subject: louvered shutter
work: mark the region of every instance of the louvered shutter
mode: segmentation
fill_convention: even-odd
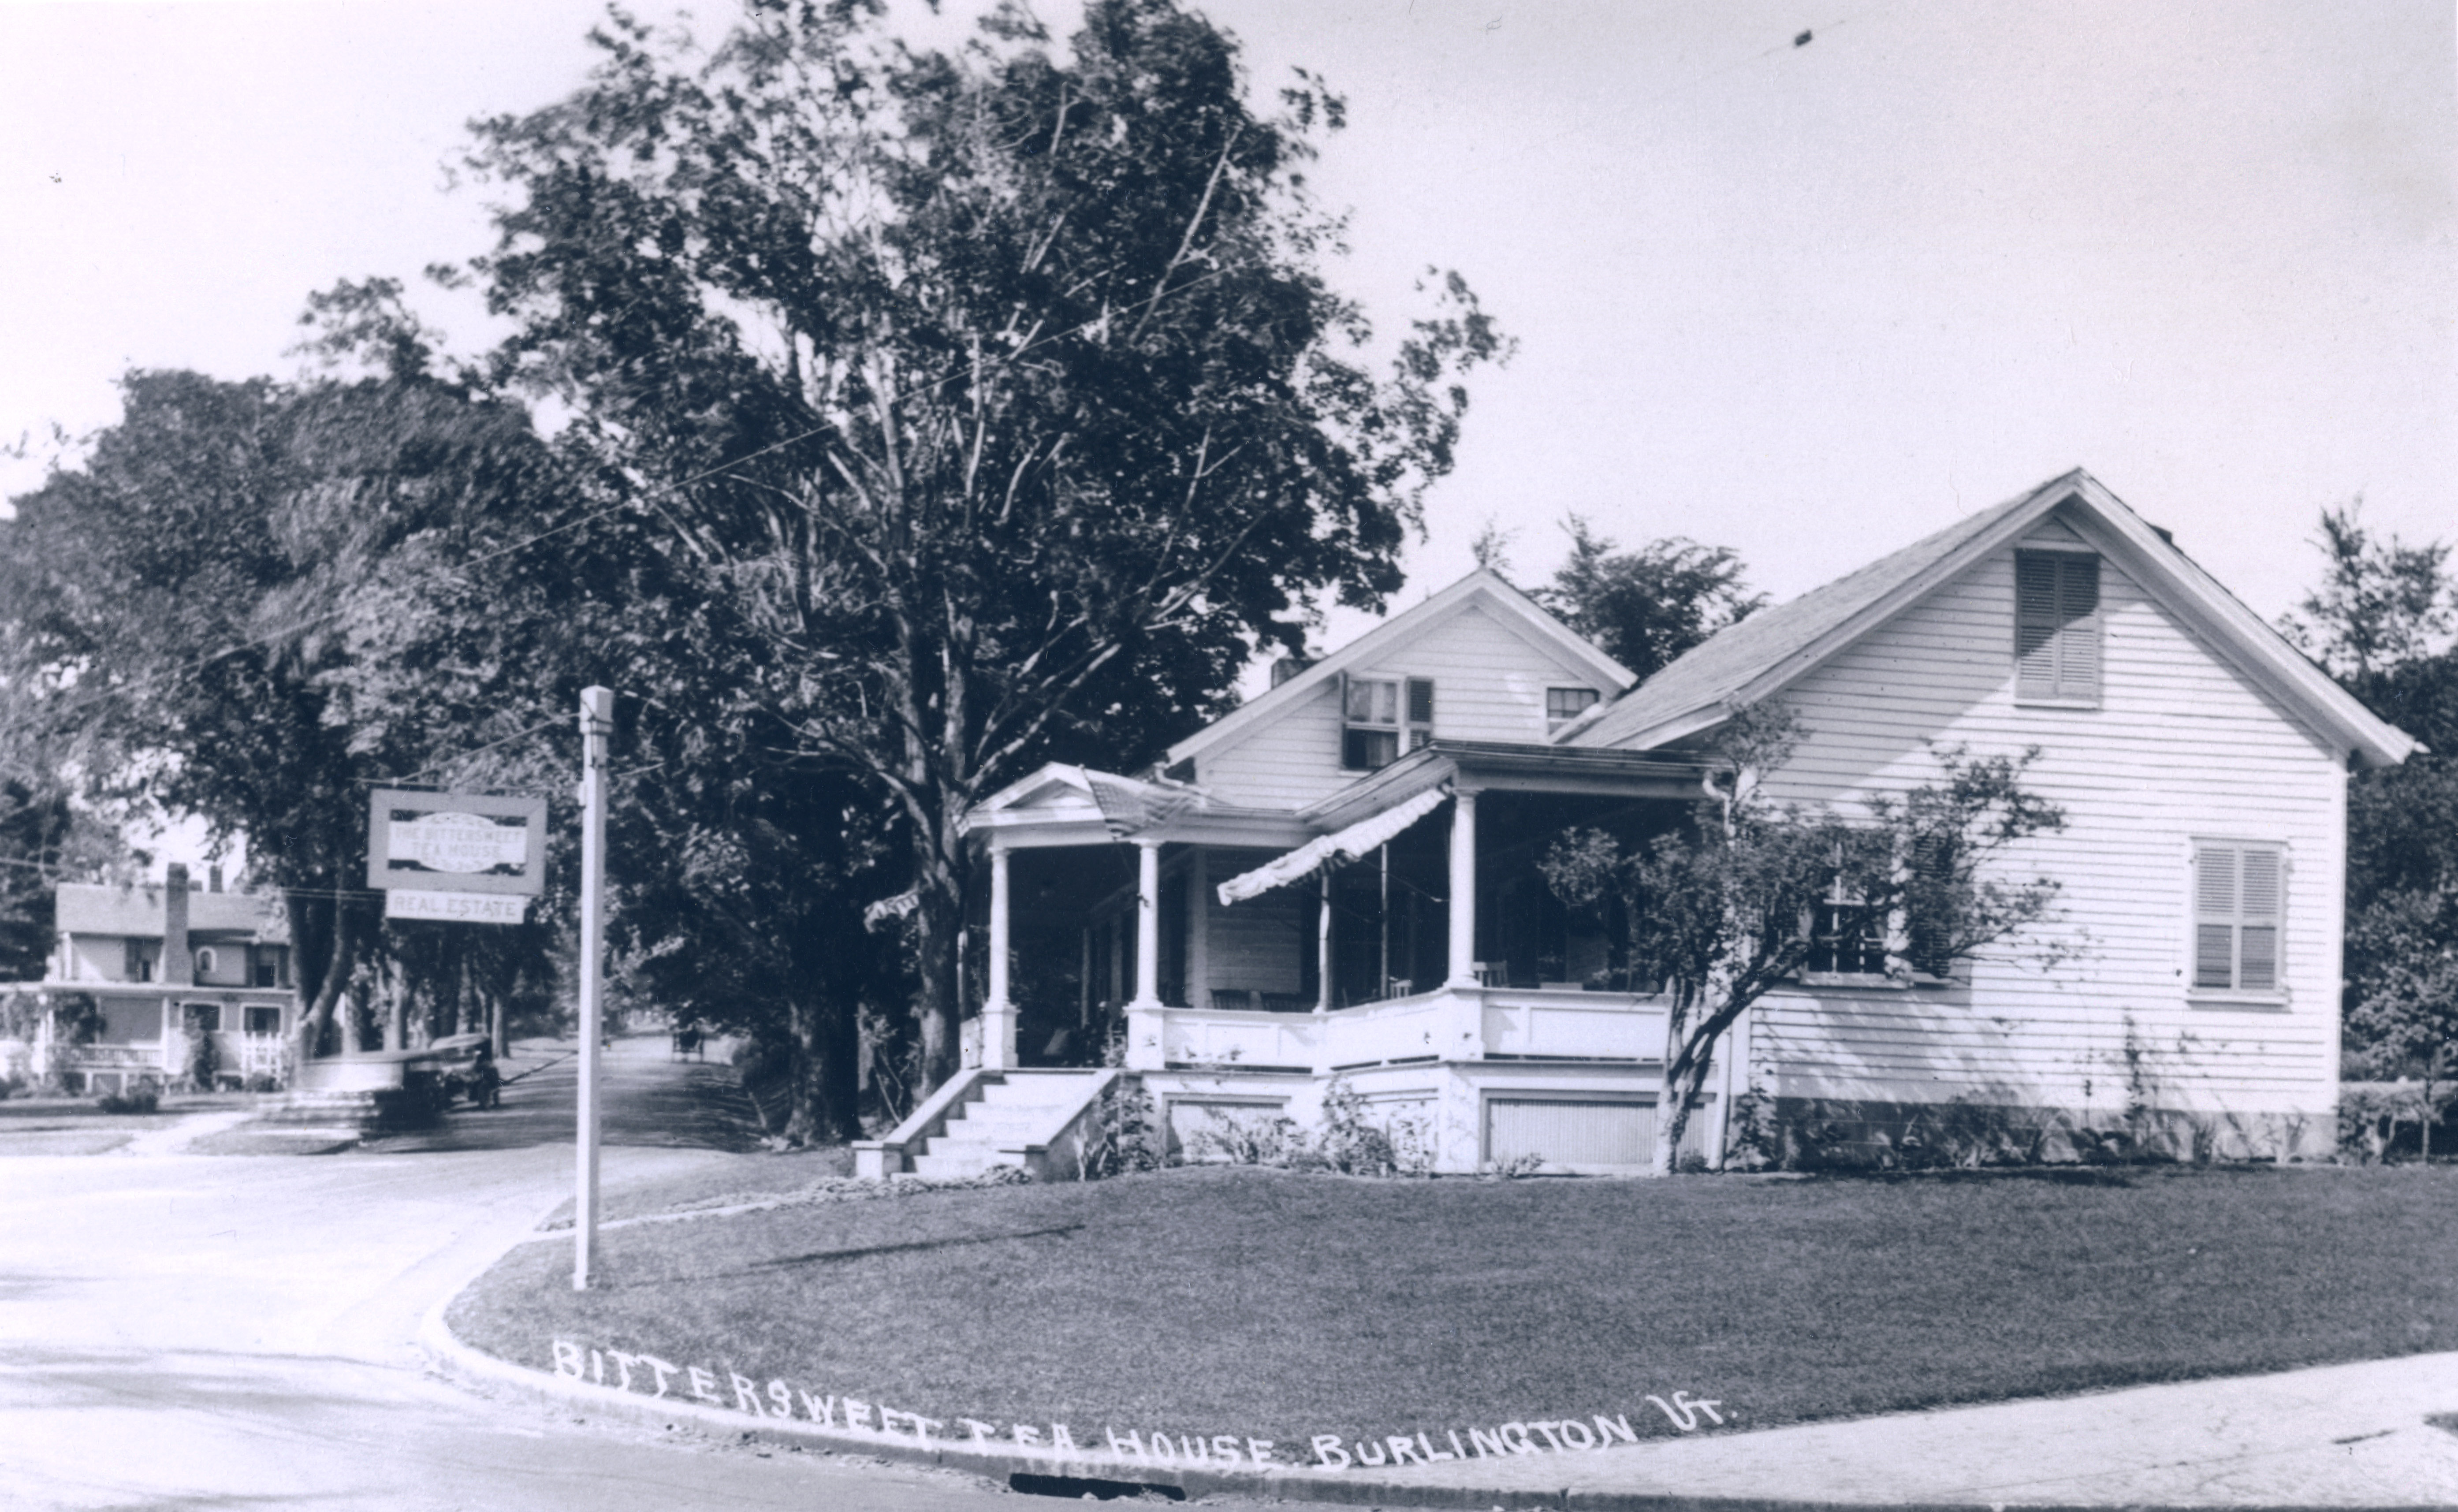
[[[2276,846],[2202,844],[2196,848],[2194,985],[2198,988],[2257,992],[2275,992],[2281,984],[2280,941],[2282,901],[2282,854]]]
[[[2279,984],[2280,855],[2270,849],[2248,847],[2240,851],[2240,864],[2238,987],[2249,991],[2273,991]]]
[[[2017,695],[2053,696],[2057,686],[2056,613],[2058,595],[2057,558],[2044,553],[2017,553]]]
[[[2057,558],[2058,575],[2058,694],[2066,696],[2096,696],[2099,688],[2098,593],[2098,558],[2068,553]]]
[[[2078,552],[2017,551],[2016,556],[2016,632],[2017,696],[2038,698],[2096,698],[2100,683],[2099,604],[2099,560]]]
[[[1434,681],[1428,678],[1408,678],[1406,685],[1406,703],[1407,747],[1411,751],[1422,748],[1430,741],[1434,712]]]
[[[2196,860],[2196,920],[2194,983],[2195,987],[2226,989],[2234,986],[2234,919],[2236,914],[2238,852],[2232,847],[2204,845],[2198,849]]]

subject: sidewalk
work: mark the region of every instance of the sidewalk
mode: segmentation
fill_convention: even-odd
[[[1412,1487],[1567,1492],[1573,1504],[1635,1504],[1654,1499],[1902,1505],[2208,1506],[2336,1507],[2458,1505],[2458,1431],[2427,1420],[2434,1416],[2458,1424],[2458,1352],[2381,1361],[1737,1434],[1661,1440],[1588,1455],[1548,1455],[1375,1474],[1396,1502]]]

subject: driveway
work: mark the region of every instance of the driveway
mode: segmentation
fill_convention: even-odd
[[[455,1114],[443,1131],[319,1158],[129,1153],[0,1157],[0,1506],[41,1508],[188,1507],[671,1509],[701,1505],[906,1509],[1017,1504],[1009,1494],[942,1473],[779,1452],[771,1455],[574,1417],[523,1398],[490,1401],[428,1377],[413,1339],[422,1317],[571,1190],[573,1063],[566,1056],[510,1086],[501,1110]],[[608,1063],[606,1186],[662,1179],[732,1157],[757,1135],[722,1069],[668,1064],[662,1040],[619,1041]]]

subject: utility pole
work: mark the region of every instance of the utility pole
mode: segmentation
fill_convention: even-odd
[[[592,686],[579,694],[584,763],[580,794],[583,815],[580,922],[578,1094],[577,1099],[574,1291],[589,1289],[594,1254],[599,1204],[599,1131],[598,1070],[602,1022],[605,842],[609,745],[613,730],[614,693],[605,687]]]

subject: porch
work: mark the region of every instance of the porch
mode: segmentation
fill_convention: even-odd
[[[16,984],[13,993],[31,1012],[32,1033],[3,1070],[35,1079],[56,1078],[71,1091],[124,1093],[143,1085],[166,1085],[189,1075],[198,1038],[212,1042],[216,1085],[237,1087],[266,1080],[280,1085],[288,1079],[290,1032],[297,1020],[295,995],[256,988],[164,987],[149,984],[55,981]]]
[[[1662,1055],[1663,1011],[1614,976],[1617,932],[1607,921],[1573,919],[1545,886],[1537,861],[1556,835],[1590,824],[1635,837],[1680,824],[1704,789],[1698,763],[1633,753],[1436,740],[1297,812],[1234,808],[1189,785],[1049,767],[977,808],[968,821],[981,867],[967,953],[968,996],[978,1005],[976,1063],[988,1068],[1091,1063],[1103,1042],[1124,1035],[1124,1065],[1138,1070],[1226,1064],[1323,1073],[1419,1060],[1556,1059],[1640,1064]]]

